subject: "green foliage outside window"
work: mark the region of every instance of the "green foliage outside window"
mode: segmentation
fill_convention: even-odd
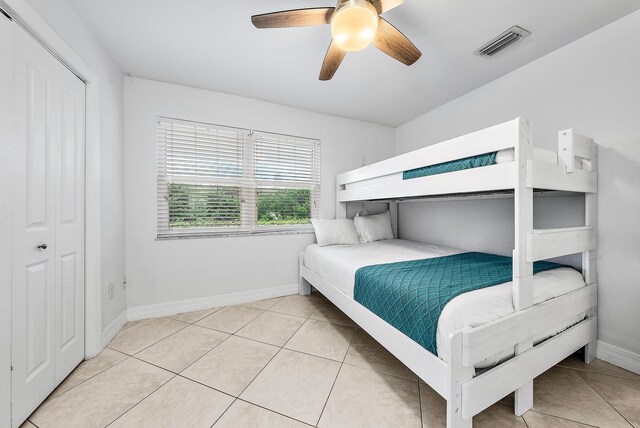
[[[311,192],[307,189],[258,189],[258,225],[287,225],[306,224],[310,223],[311,203]]]
[[[237,187],[208,185],[193,185],[170,183],[168,190],[169,222],[170,228],[200,228],[223,227],[238,227],[241,223],[241,189]],[[308,189],[259,188],[257,194],[257,226],[294,225],[310,224],[311,193]]]
[[[240,189],[236,187],[199,185],[189,185],[170,183],[169,188],[169,222],[171,228],[216,227],[240,226]]]

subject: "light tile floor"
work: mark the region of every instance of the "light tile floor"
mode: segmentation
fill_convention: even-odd
[[[445,401],[328,301],[318,295],[308,297],[292,296],[129,323],[99,356],[80,365],[29,418],[23,427],[209,427],[290,428],[316,426],[321,427],[401,427],[432,428],[445,426]],[[520,418],[513,415],[511,395],[474,417],[474,427],[640,427],[640,376],[598,360],[589,366],[574,355],[537,378],[534,384],[535,403],[533,409]]]

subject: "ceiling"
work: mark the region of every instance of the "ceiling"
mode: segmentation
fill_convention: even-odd
[[[319,70],[331,39],[329,26],[285,29],[256,30],[250,22],[250,15],[287,9],[335,5],[327,0],[180,0],[69,0],[125,74],[260,99],[309,110],[388,125],[397,126],[554,50],[640,8],[639,0],[406,0],[405,4],[387,13],[383,16],[406,34],[424,54],[415,65],[408,67],[388,57],[373,47],[348,55],[332,81],[318,81]],[[519,25],[530,31],[532,35],[489,59],[473,55],[473,50],[513,25]]]

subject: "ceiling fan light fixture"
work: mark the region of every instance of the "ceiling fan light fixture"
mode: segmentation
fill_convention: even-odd
[[[374,40],[378,29],[379,17],[376,8],[369,2],[365,0],[349,0],[342,5],[334,15],[331,21],[331,30],[334,41],[338,47],[344,51],[359,51],[369,46]]]

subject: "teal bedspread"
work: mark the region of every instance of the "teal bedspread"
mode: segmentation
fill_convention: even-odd
[[[437,356],[436,343],[436,336],[439,317],[446,304],[457,296],[470,291],[484,288],[511,281],[512,277],[512,258],[476,252],[469,252],[460,254],[434,258],[361,267],[356,273],[354,295],[355,300],[432,353]],[[534,273],[564,267],[559,264],[543,261],[534,263]]]
[[[442,163],[409,170],[403,172],[403,180],[405,180],[434,175],[457,171],[481,167],[492,165],[496,164],[496,158],[497,152],[487,153],[488,154],[479,155],[457,160]]]

